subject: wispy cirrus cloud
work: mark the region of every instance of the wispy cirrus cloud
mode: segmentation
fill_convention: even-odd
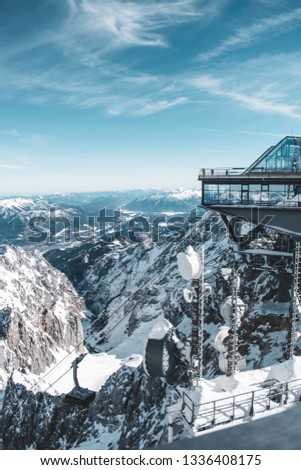
[[[63,17],[56,24],[28,37],[25,41],[1,49],[0,72],[3,84],[2,91],[7,98],[20,96],[21,100],[39,105],[52,104],[86,109],[97,107],[112,115],[125,114],[143,116],[159,112],[184,103],[189,99],[184,94],[176,95],[167,90],[168,78],[145,72],[139,66],[143,60],[143,52],[135,60],[134,65],[126,59],[126,55],[117,54],[127,48],[151,48],[155,50],[161,50],[173,45],[169,41],[169,30],[185,23],[201,21],[206,24],[219,15],[223,6],[230,0],[178,0],[174,1],[162,0],[151,0],[147,2],[140,0],[119,0],[115,1],[103,0],[65,0],[70,9],[64,10]],[[43,143],[47,136],[27,136],[15,135],[16,139]]]
[[[126,74],[125,70],[114,70],[106,80],[99,81],[98,74],[86,76],[85,70],[69,70],[69,80],[61,80],[63,72],[60,68],[45,72],[40,75],[34,74],[30,75],[8,72],[6,81],[16,91],[31,102],[40,102],[55,105],[63,105],[76,108],[98,108],[113,116],[123,115],[144,116],[163,111],[172,107],[192,103],[211,96],[223,101],[227,99],[247,109],[257,112],[284,116],[299,120],[301,115],[301,103],[298,92],[301,72],[301,54],[284,55],[266,58],[265,56],[229,67],[225,70],[213,69],[211,74],[200,74],[195,71],[188,71],[184,74],[162,75],[155,75],[133,72]],[[8,130],[13,137],[22,141],[42,144],[54,139],[51,135],[23,135],[15,130]],[[5,73],[2,69],[2,77],[6,77]],[[275,76],[274,69],[278,71]]]
[[[235,102],[244,107],[255,112],[272,114],[284,116],[293,119],[301,120],[301,108],[300,103],[292,104],[287,101],[284,95],[279,96],[278,90],[279,82],[274,82],[268,87],[266,81],[262,81],[260,88],[258,85],[258,81],[244,74],[233,76],[230,75],[225,79],[206,74],[205,74],[186,79],[191,86],[202,92],[206,92],[214,96],[228,99]],[[271,79],[272,75],[268,74],[265,79]]]
[[[269,38],[272,35],[279,35],[291,29],[299,27],[301,18],[301,8],[297,8],[287,12],[261,19],[249,25],[243,27],[239,27],[232,35],[223,41],[216,47],[199,55],[199,59],[202,61],[207,61],[220,56],[229,51],[246,47],[262,39],[266,34]]]
[[[205,13],[199,8],[197,0],[159,1],[137,1],[80,0],[68,0],[70,12],[63,25],[59,31],[45,35],[49,40],[64,48],[66,53],[77,52],[85,49],[92,64],[98,61],[106,52],[122,48],[137,46],[167,47],[168,40],[165,34],[167,28],[191,21],[195,21]],[[206,5],[207,1],[201,3]]]
[[[87,37],[92,35],[110,39],[110,43],[106,44],[105,48],[111,49],[132,46],[158,46],[165,47],[169,44],[166,35],[166,28],[174,27],[180,24],[200,20],[210,21],[221,13],[228,0],[189,0],[162,1],[152,0],[147,1],[141,0],[132,1],[124,0],[111,1],[107,0],[68,0],[70,8],[70,16],[64,27],[65,32],[70,36],[70,29],[77,25],[74,36],[79,35]]]
[[[205,22],[219,15],[228,0],[206,1],[208,0],[146,1],[68,0],[69,9],[60,23],[27,42],[30,53],[25,60],[18,57],[24,54],[24,42],[21,46],[22,54],[18,54],[17,49],[14,45],[10,56],[6,50],[6,63],[0,65],[0,72],[2,80],[2,92],[6,98],[13,97],[38,105],[64,106],[84,109],[97,108],[111,116],[127,115],[134,116],[146,116],[189,103],[200,103],[202,99],[205,106],[214,97],[222,104],[227,100],[243,108],[262,114],[266,113],[300,120],[301,106],[298,93],[301,73],[301,53],[262,57],[239,63],[224,63],[223,68],[211,67],[211,74],[199,73],[194,67],[193,62],[185,63],[185,72],[179,72],[179,67],[174,70],[151,71],[151,67],[143,68],[144,53],[136,55],[134,64],[128,60],[123,48],[140,47],[165,52],[169,44],[168,28],[187,22],[198,20]],[[257,22],[244,30],[239,30],[215,53],[220,54],[228,48],[239,47],[256,40],[264,33],[295,25],[296,13],[301,16],[301,8]],[[21,142],[42,145],[54,139],[51,135],[25,135],[13,129],[10,135]],[[47,51],[50,66],[45,66],[44,58]],[[155,64],[157,55],[150,57]]]
[[[11,137],[17,140],[18,142],[23,143],[31,144],[40,146],[41,145],[46,145],[51,142],[55,141],[55,137],[47,134],[31,133],[27,133],[21,132],[16,129],[12,128],[4,130],[1,133],[4,135]]]
[[[123,102],[114,106],[110,107],[108,110],[109,114],[113,115],[130,114],[138,116],[145,116],[153,114],[188,102],[188,98],[184,97],[181,97],[173,99],[151,100],[150,96],[148,99],[140,99],[132,101],[127,102]]]
[[[40,38],[40,44],[49,44],[61,50],[65,57],[72,57],[87,67],[96,68],[102,67],[104,72],[113,66],[112,60],[106,61],[111,54],[115,54],[125,49],[145,47],[155,49],[174,47],[169,38],[170,31],[181,25],[190,24],[207,25],[222,13],[224,6],[228,4],[229,0],[179,0],[172,1],[166,0],[152,0],[148,1],[140,0],[67,0],[70,8],[69,13],[58,29],[44,32]]]
[[[217,91],[217,94],[230,98],[248,108],[254,111],[262,112],[272,114],[276,114],[288,117],[295,119],[301,120],[301,113],[296,105],[288,104],[281,102],[274,101],[256,94],[250,95],[243,94],[239,92],[233,91],[222,90]]]

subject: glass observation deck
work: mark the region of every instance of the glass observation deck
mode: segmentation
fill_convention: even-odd
[[[247,168],[201,168],[199,175],[199,180],[202,181],[202,206],[221,206],[225,205],[248,206],[272,206],[301,207],[301,138],[288,136],[279,142],[276,146],[272,146],[265,152],[251,165]]]

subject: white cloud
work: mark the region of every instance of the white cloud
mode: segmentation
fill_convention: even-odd
[[[259,96],[253,95],[247,95],[234,91],[229,91],[221,90],[219,94],[222,96],[228,97],[254,111],[262,112],[281,115],[295,119],[301,120],[301,114],[298,110],[297,106],[275,101],[275,102],[268,99],[263,98]]]
[[[13,164],[0,161],[0,167],[1,169],[12,170],[18,171],[23,169],[23,166],[17,164]]]
[[[64,26],[62,37],[68,40],[67,47],[72,48],[79,48],[84,40],[85,46],[92,37],[104,40],[97,46],[94,42],[94,49],[89,51],[97,55],[97,49],[101,52],[121,47],[136,46],[158,46],[165,47],[168,42],[163,33],[164,28],[195,20],[203,13],[198,10],[196,0],[160,1],[151,1],[145,2],[135,1],[82,0],[69,0],[70,10],[70,16]]]
[[[252,82],[252,78],[242,80],[243,76],[237,77],[229,76],[225,79],[218,78],[205,74],[187,80],[187,83],[201,91],[205,91],[212,95],[219,97],[227,98],[251,110],[256,112],[273,114],[285,116],[294,119],[301,120],[301,115],[300,104],[290,104],[279,99],[277,92],[273,95],[272,90],[265,91],[266,83],[263,81],[263,87],[259,88],[257,83]],[[244,85],[237,85],[236,82],[242,82]]]
[[[271,36],[271,34],[278,35],[284,32],[287,32],[288,28],[295,28],[300,26],[301,12],[301,7],[293,10],[273,16],[259,20],[248,26],[243,27],[239,27],[233,35],[226,39],[219,45],[208,52],[202,53],[199,57],[201,61],[206,61],[210,59],[218,57],[231,50],[246,47],[259,40],[266,35]]]
[[[117,116],[117,115],[126,114],[138,116],[145,116],[153,114],[173,107],[182,104],[187,103],[188,99],[184,97],[173,99],[172,100],[164,99],[158,101],[149,99],[139,99],[127,102],[121,101],[121,103],[111,107],[108,110],[109,114]]]
[[[20,136],[19,132],[15,129],[11,128],[12,129],[9,129],[2,131],[3,134],[8,135],[14,137],[18,137]]]
[[[58,29],[45,31],[39,39],[39,44],[50,44],[61,50],[67,56],[71,56],[86,66],[94,68],[100,66],[111,66],[111,63],[103,64],[103,60],[112,54],[126,48],[137,47],[165,48],[173,45],[169,43],[169,29],[185,23],[195,23],[207,25],[223,12],[224,7],[230,0],[136,0],[67,0],[69,7],[69,13]]]
[[[136,55],[133,67],[124,52],[122,56],[114,54],[121,49],[136,46],[155,46],[157,51],[168,44],[168,27],[194,20],[208,21],[220,13],[227,0],[207,1],[203,0],[149,1],[68,0],[70,9],[67,17],[50,32],[46,32],[35,41],[29,40],[29,50],[36,48],[44,53],[46,44],[52,67],[47,67],[44,62],[40,65],[38,53],[26,56],[26,60],[18,61],[17,49],[13,48],[12,55],[6,65],[0,65],[0,72],[2,80],[2,92],[7,98],[21,96],[22,100],[39,105],[47,104],[77,108],[98,108],[112,116],[124,115],[145,116],[187,103],[210,107],[214,96],[222,105],[226,100],[258,113],[268,113],[300,120],[301,110],[301,98],[299,94],[301,70],[301,53],[265,56],[241,63],[224,63],[222,68],[212,66],[210,75],[193,70],[193,64],[187,65],[184,73],[153,73],[143,71],[143,55]],[[301,8],[283,15],[262,20],[248,28],[238,30],[234,36],[224,43],[223,48],[239,47],[257,39],[262,34],[295,24],[295,13],[301,16]],[[6,133],[20,142],[43,146],[56,138],[44,134],[26,134],[9,128]],[[55,57],[51,48],[55,47]],[[220,48],[218,55],[224,51]]]
[[[59,21],[51,23],[51,27],[35,32],[20,42],[5,46],[0,44],[0,72],[2,80],[1,92],[9,99],[19,97],[24,101],[38,105],[65,105],[70,107],[87,108],[97,107],[111,114],[148,115],[187,102],[186,93],[171,85],[172,77],[143,72],[143,67],[138,68],[143,59],[141,53],[131,57],[135,64],[128,61],[124,49],[135,47],[153,47],[156,54],[159,49],[169,47],[169,37],[170,29],[182,24],[196,21],[206,25],[220,14],[229,0],[148,0],[66,0],[69,9],[65,9]],[[43,145],[52,136],[20,135],[9,134],[23,142]],[[123,55],[117,54],[121,51]]]
[[[46,145],[51,142],[55,141],[55,137],[50,135],[45,134],[33,133],[24,133],[12,128],[4,130],[1,133],[5,135],[9,136],[17,140],[18,142],[36,145]]]

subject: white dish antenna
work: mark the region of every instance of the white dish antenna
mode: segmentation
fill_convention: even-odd
[[[181,275],[184,280],[188,281],[194,279],[198,279],[201,274],[201,263],[200,258],[197,252],[189,245],[185,252],[181,252],[177,254],[178,267]]]
[[[193,299],[193,294],[192,290],[188,289],[189,288],[184,288],[183,291],[183,296],[185,300],[187,303],[191,303]]]
[[[210,296],[212,293],[212,286],[209,284],[208,283],[204,283],[203,286],[203,295],[206,297]]]
[[[221,304],[220,308],[220,312],[225,321],[229,321],[230,319],[231,314],[232,310],[232,296],[229,296],[225,298]],[[242,317],[246,310],[246,306],[242,300],[242,299],[238,297],[237,300],[237,319],[238,321]]]
[[[212,339],[213,345],[216,350],[221,353],[224,353],[228,351],[228,345],[225,340],[229,337],[229,330],[230,328],[226,326],[221,326],[216,332]]]

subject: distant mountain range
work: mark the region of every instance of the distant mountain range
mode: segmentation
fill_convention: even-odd
[[[201,194],[200,190],[194,189],[180,189],[173,191],[164,190],[154,193],[140,196],[122,207],[124,209],[129,211],[148,212],[188,212],[199,205],[201,200]]]
[[[55,211],[55,217],[64,217],[72,222],[74,217],[78,218],[81,231],[88,224],[88,217],[97,217],[101,208],[110,211],[119,208],[126,214],[141,213],[149,214],[166,213],[188,213],[199,205],[201,193],[198,189],[157,190],[151,189],[149,190],[135,190],[104,192],[60,194],[26,197],[28,196],[8,197],[0,199],[0,244],[4,245],[11,243],[22,245],[26,245],[30,234],[31,234],[29,221],[34,217],[43,217],[45,222],[39,222],[47,229],[49,225],[50,210]],[[63,226],[59,229],[64,230]]]

